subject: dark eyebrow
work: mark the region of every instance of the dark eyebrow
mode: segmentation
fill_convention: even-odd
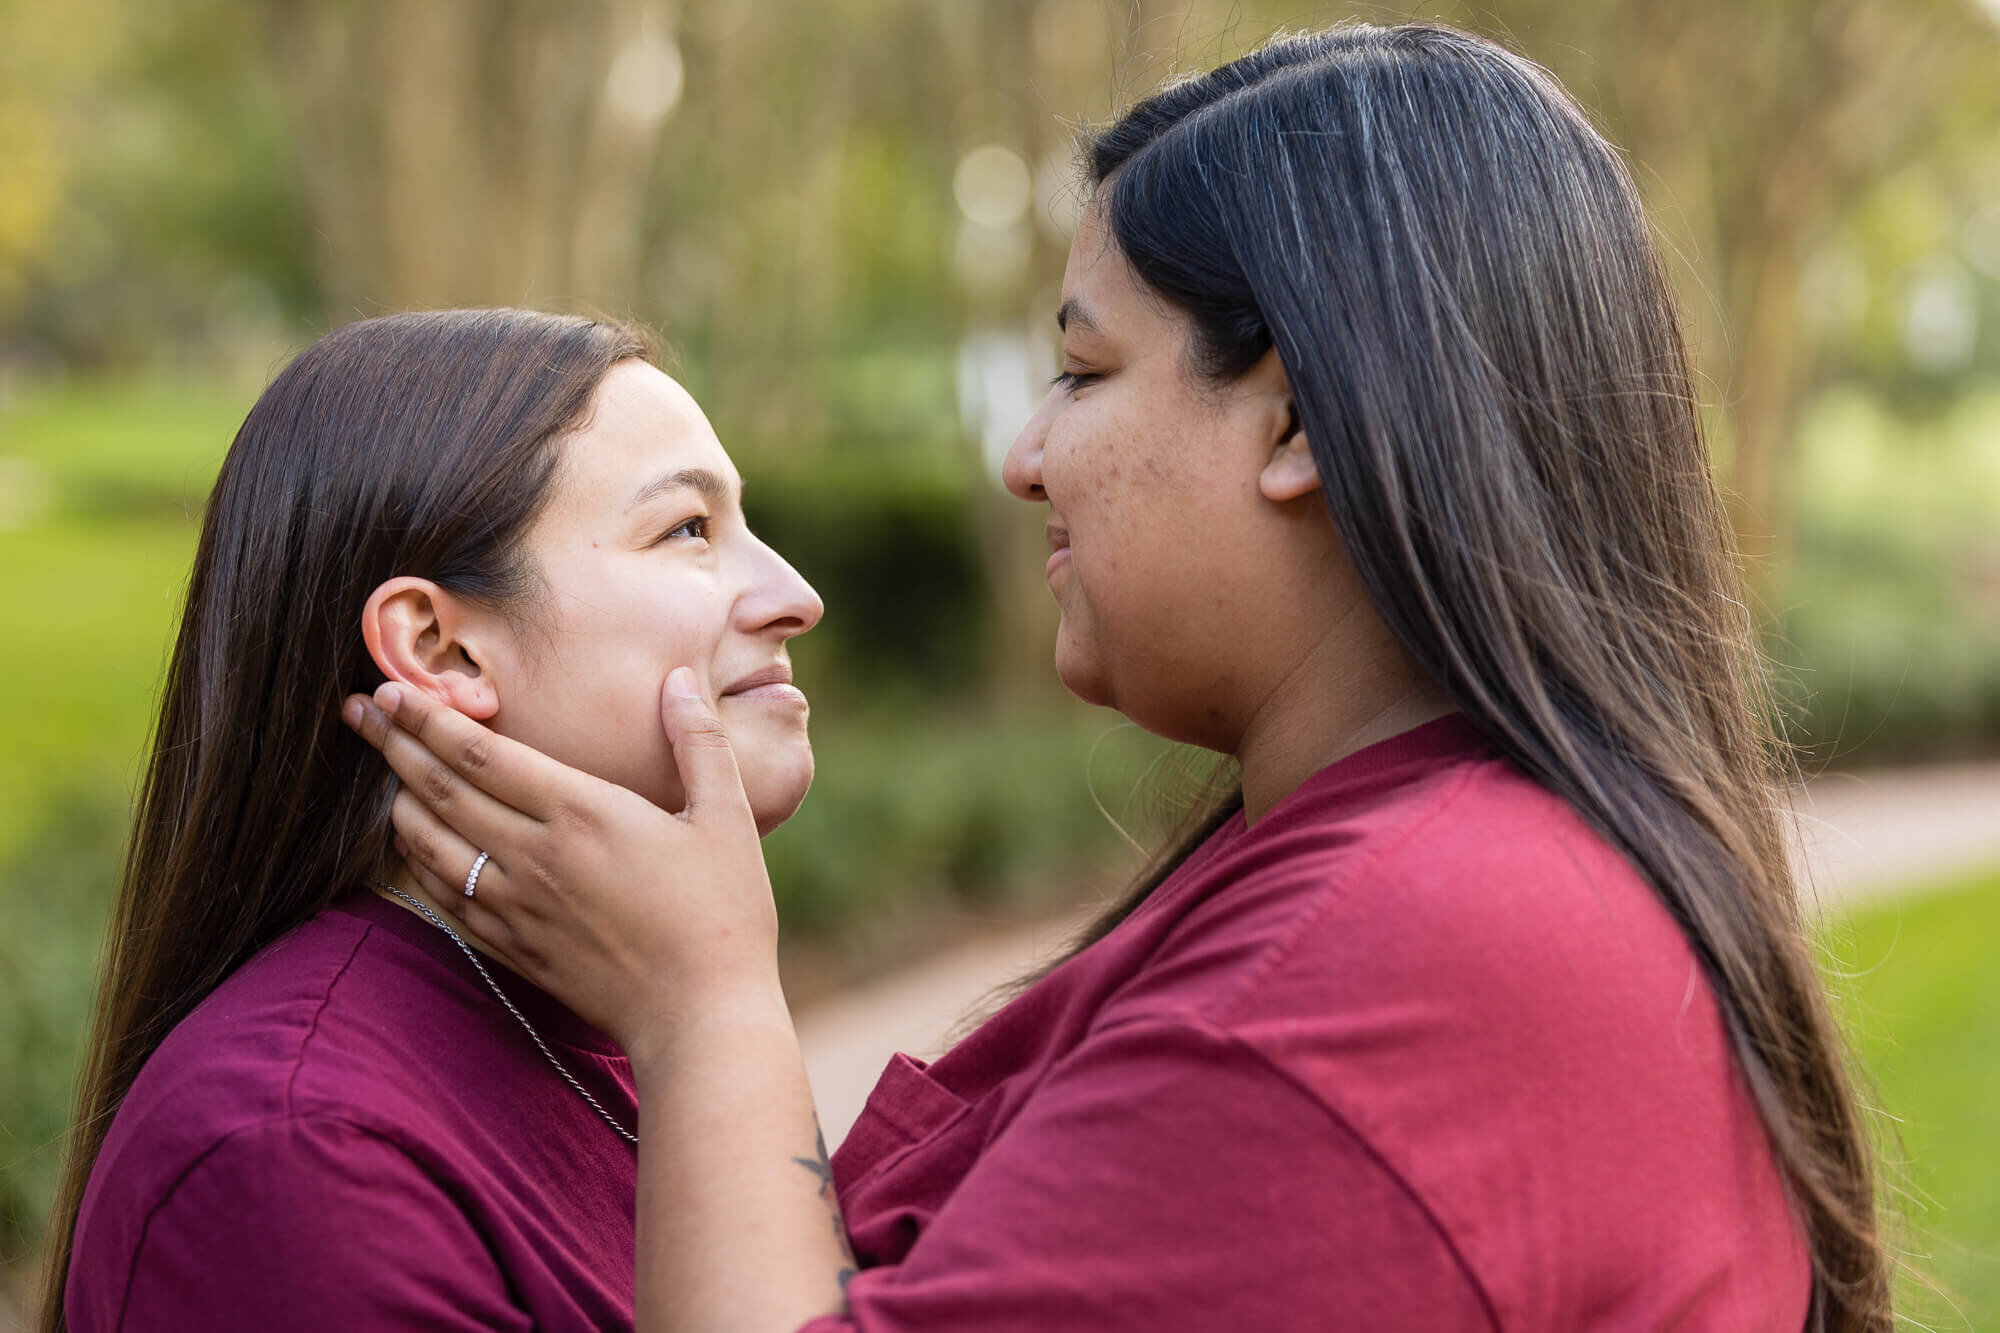
[[[1067,332],[1071,324],[1075,323],[1090,333],[1101,333],[1100,327],[1076,298],[1072,297],[1063,301],[1057,312],[1056,319],[1060,330]]]
[[[681,489],[693,489],[715,506],[729,505],[733,492],[731,484],[715,472],[701,468],[686,468],[660,474],[637,491],[627,506],[627,512],[664,494]]]

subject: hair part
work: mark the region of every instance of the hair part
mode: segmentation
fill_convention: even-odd
[[[1232,381],[1276,348],[1311,446],[1332,521],[1375,607],[1415,661],[1513,762],[1567,801],[1638,869],[1676,920],[1705,971],[1807,1238],[1813,1262],[1812,1327],[1843,1332],[1891,1327],[1891,1280],[1876,1220],[1873,1152],[1801,916],[1781,825],[1792,761],[1780,740],[1731,539],[1713,483],[1676,306],[1636,190],[1622,161],[1550,74],[1489,42],[1440,25],[1352,26],[1288,37],[1145,98],[1085,144],[1086,173],[1109,234],[1142,284],[1188,317],[1190,370],[1214,384]],[[1084,934],[1084,945],[1108,933],[1241,804],[1239,793],[1210,805],[1187,838]]]
[[[625,325],[505,309],[399,314],[357,322],[321,338],[283,368],[252,408],[234,440],[208,503],[109,926],[67,1158],[47,1231],[42,1330],[61,1333],[74,1234],[85,1190],[113,1117],[143,1066],[169,1032],[247,959],[377,871],[387,849],[393,776],[337,716],[343,697],[383,682],[359,632],[363,606],[374,589],[393,576],[415,575],[532,627],[544,586],[522,540],[554,491],[562,466],[559,442],[586,421],[599,383],[621,361],[653,359],[648,337]]]

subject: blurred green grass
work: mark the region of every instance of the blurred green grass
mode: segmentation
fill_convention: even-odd
[[[20,847],[48,817],[52,803],[73,789],[125,790],[134,778],[195,540],[193,524],[168,520],[101,521],[61,516],[23,531],[0,532],[0,586],[6,587],[6,613],[0,616],[0,657],[9,663],[9,682],[0,703],[0,860]]]
[[[1908,1323],[1936,1329],[2000,1327],[2000,1133],[2000,987],[1995,978],[1996,949],[2000,949],[2000,869],[1927,887],[1917,894],[1871,905],[1837,921],[1828,935],[1829,948],[1843,973],[1847,1020],[1894,1131],[1886,1175],[1904,1226],[1911,1267],[1937,1281],[1938,1291],[1913,1278],[1903,1281],[1899,1303]]]
[[[0,530],[0,659],[8,662],[9,688],[0,692],[0,862],[11,858],[76,792],[124,792],[133,781],[196,541],[200,506],[252,395],[211,386],[151,381],[122,384],[70,384],[26,394],[0,412],[0,513],[7,520]]]
[[[0,454],[27,460],[52,481],[58,508],[101,515],[164,509],[192,517],[209,490],[230,443],[258,390],[235,390],[208,382],[159,379],[111,382],[85,379],[24,390],[0,412]]]
[[[31,1242],[52,1186],[77,1050],[87,1013],[102,923],[118,866],[126,814],[197,535],[199,507],[249,399],[214,387],[153,382],[118,385],[81,384],[41,390],[0,409],[0,661],[7,662],[7,688],[0,691],[0,917],[9,927],[0,937],[0,1259]]]

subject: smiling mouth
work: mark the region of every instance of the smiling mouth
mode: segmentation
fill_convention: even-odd
[[[792,683],[793,674],[789,663],[780,663],[743,677],[720,693],[718,699],[741,699],[790,701],[804,703],[807,696]]]
[[[1046,530],[1047,535],[1052,551],[1047,563],[1045,571],[1045,577],[1053,577],[1057,571],[1069,563],[1071,556],[1069,536],[1067,529],[1050,522]]]

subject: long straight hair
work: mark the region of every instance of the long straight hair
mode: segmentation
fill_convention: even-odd
[[[1414,660],[1514,763],[1562,797],[1634,864],[1678,923],[1705,972],[1807,1238],[1813,1263],[1812,1328],[1842,1332],[1891,1328],[1891,1281],[1876,1221],[1873,1153],[1798,904],[1780,820],[1791,762],[1778,736],[1732,544],[1712,480],[1677,311],[1636,191],[1619,156],[1545,70],[1482,39],[1437,25],[1355,26],[1286,38],[1144,99],[1087,143],[1085,167],[1112,239],[1143,283],[1191,319],[1191,374],[1212,383],[1238,378],[1275,346],[1313,452],[1333,524],[1374,605]],[[1241,804],[1232,791],[1196,817],[1191,834],[1081,937],[1101,939]]]
[[[616,363],[650,355],[644,336],[623,327],[520,310],[401,314],[354,323],[317,341],[276,376],[239,429],[208,504],[110,924],[67,1158],[48,1228],[42,1330],[65,1333],[64,1298],[79,1208],[109,1125],[137,1075],[167,1034],[242,963],[376,870],[386,847],[391,780],[376,754],[338,720],[342,697],[382,682],[361,638],[360,615],[371,591],[393,575],[425,576],[473,603],[531,613],[539,576],[519,545],[559,474],[558,439],[584,419],[597,386]]]

